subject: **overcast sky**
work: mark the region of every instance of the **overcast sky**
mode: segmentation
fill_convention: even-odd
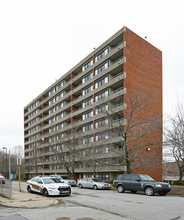
[[[5,147],[10,149],[14,146],[19,145],[24,145],[24,133],[23,110],[26,105],[80,61],[102,43],[124,26],[126,26],[140,36],[144,38],[146,35],[148,41],[163,52],[163,110],[164,115],[173,114],[178,99],[183,104],[184,102],[184,95],[183,91],[184,77],[184,58],[183,54],[184,48],[184,15],[183,11],[184,7],[184,0],[115,0],[64,0],[0,0],[0,96],[1,100],[0,115],[0,148]]]

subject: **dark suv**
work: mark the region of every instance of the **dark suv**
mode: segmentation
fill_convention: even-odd
[[[144,191],[146,195],[151,196],[155,194],[156,193],[163,196],[167,194],[171,189],[170,185],[167,183],[161,182],[157,182],[149,176],[144,174],[119,174],[113,182],[113,186],[116,188],[119,193],[123,193],[125,190],[130,191],[133,193],[135,193],[138,191]]]

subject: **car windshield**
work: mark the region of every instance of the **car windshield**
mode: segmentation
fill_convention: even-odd
[[[104,182],[100,179],[96,178],[92,178],[93,181],[96,182]]]
[[[46,178],[48,179],[43,179],[44,184],[48,184],[57,183],[61,183],[61,181],[59,179],[55,178]]]
[[[140,175],[138,176],[142,179],[141,180],[149,181],[153,181],[155,180],[150,177],[151,176],[145,175]]]

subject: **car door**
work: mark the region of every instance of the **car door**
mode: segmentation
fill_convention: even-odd
[[[87,178],[87,188],[93,188],[94,183],[92,178]]]
[[[130,186],[129,190],[134,191],[142,190],[141,189],[141,180],[138,175],[134,174],[132,174],[130,179],[129,188]]]
[[[31,187],[31,190],[35,192],[39,192],[38,179],[40,178],[33,178],[30,183]]]
[[[81,183],[83,187],[87,187],[87,178],[83,178],[81,182]]]
[[[43,180],[39,178],[37,181],[38,189],[37,188],[38,192],[42,192],[41,191],[43,187]]]

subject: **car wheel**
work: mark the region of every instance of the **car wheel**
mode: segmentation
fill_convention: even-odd
[[[30,194],[32,192],[31,188],[28,184],[27,189],[27,190]]]
[[[123,186],[124,185],[119,185],[117,188],[118,193],[123,193],[125,190]]]
[[[83,188],[82,184],[79,184],[79,188]]]
[[[94,185],[93,188],[95,190],[99,189],[98,188],[97,185]]]
[[[138,191],[131,191],[131,193],[135,193],[134,194]]]
[[[154,194],[155,193],[153,188],[151,187],[146,187],[145,190],[145,194],[148,196],[153,196]]]
[[[47,189],[43,189],[43,195],[47,197],[49,196]]]
[[[160,196],[164,196],[168,193],[159,193]]]

